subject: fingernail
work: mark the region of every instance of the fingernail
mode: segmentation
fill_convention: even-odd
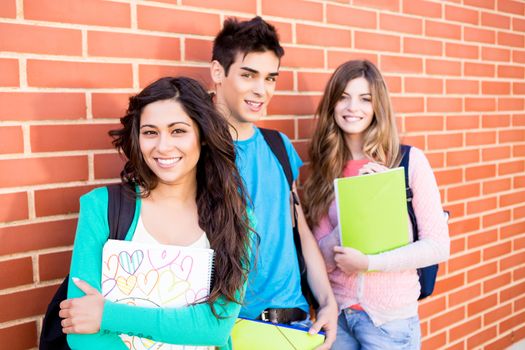
[[[72,277],[72,279],[75,283],[76,282],[80,281],[80,279],[76,277]]]

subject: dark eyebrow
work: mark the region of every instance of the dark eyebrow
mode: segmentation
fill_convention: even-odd
[[[363,93],[365,94],[361,94],[358,96],[371,96],[371,93]],[[342,95],[350,96],[350,94],[348,94],[348,93],[344,91]]]
[[[259,74],[259,71],[253,69],[248,67],[247,67],[244,66],[239,68],[255,74]],[[271,72],[273,73],[269,73],[268,76],[277,76],[280,74],[277,72]]]
[[[192,126],[188,123],[180,121],[181,122],[174,122],[167,125],[168,127],[172,127],[177,124],[183,124],[188,126],[190,127]],[[158,128],[157,126],[149,124],[145,124],[141,126],[140,125],[140,129],[147,127],[154,128]]]

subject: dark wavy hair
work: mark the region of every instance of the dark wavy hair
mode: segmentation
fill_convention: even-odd
[[[156,101],[171,100],[178,102],[198,127],[202,146],[197,166],[197,190],[196,199],[200,226],[206,233],[215,252],[214,270],[214,279],[208,301],[216,317],[220,317],[212,304],[222,295],[227,300],[240,303],[236,294],[246,281],[249,265],[250,230],[245,191],[240,175],[236,167],[234,146],[227,121],[215,109],[210,96],[198,82],[190,78],[182,77],[164,77],[152,83],[135,96],[130,97],[126,115],[120,119],[122,128],[109,132],[118,151],[128,158],[121,175],[121,181],[132,189],[138,184],[141,189],[139,196],[147,197],[158,184],[158,179],[145,162],[140,149],[139,140],[140,119],[144,107]]]
[[[223,28],[217,35],[214,41],[213,47],[212,60],[216,60],[221,64],[224,69],[226,77],[228,75],[229,69],[235,60],[237,53],[241,53],[245,56],[252,52],[259,52],[272,51],[280,59],[284,54],[284,50],[280,45],[278,35],[274,26],[268,23],[258,16],[250,20],[240,22],[235,18],[228,18],[224,21]]]

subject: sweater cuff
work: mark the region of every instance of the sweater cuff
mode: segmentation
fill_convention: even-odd
[[[375,254],[377,255],[367,255],[369,263],[368,267],[368,271],[382,271],[385,269],[385,265],[384,260],[386,259],[382,259],[380,254]]]

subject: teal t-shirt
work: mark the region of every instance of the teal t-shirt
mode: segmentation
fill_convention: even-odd
[[[293,237],[290,201],[290,191],[286,177],[278,160],[268,145],[259,129],[254,126],[254,134],[249,139],[235,142],[237,153],[237,165],[251,199],[256,223],[255,230],[260,238],[259,245],[255,251],[256,257],[255,267],[250,272],[243,306],[241,310],[240,317],[255,318],[264,310],[268,308],[292,308],[296,307],[308,311],[308,304],[301,291],[299,267]],[[295,181],[302,162],[290,141],[285,135],[281,134],[287,151]]]

